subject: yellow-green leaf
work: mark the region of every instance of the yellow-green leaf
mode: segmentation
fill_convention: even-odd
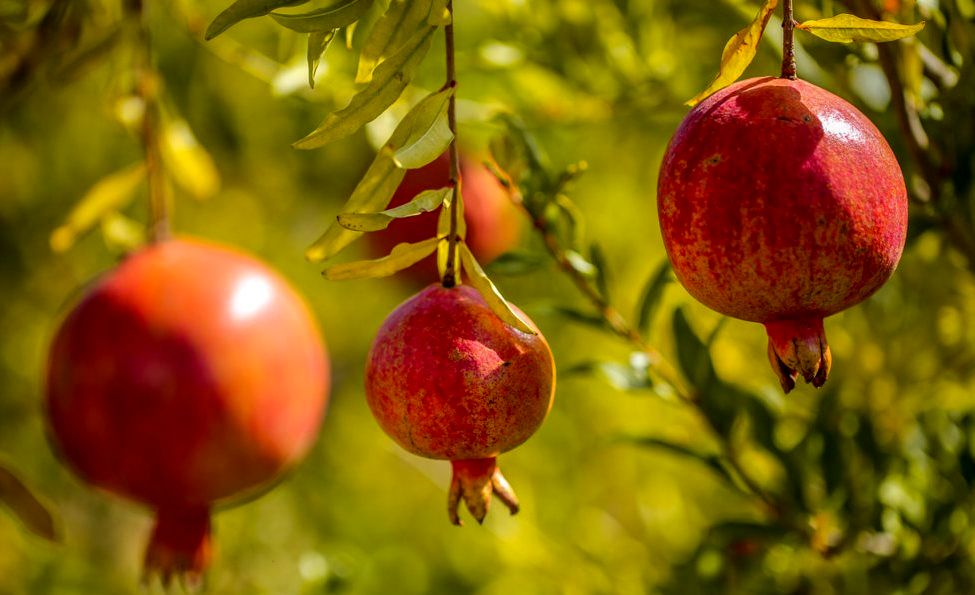
[[[426,22],[431,10],[431,0],[393,0],[385,14],[374,25],[362,47],[358,64],[356,83],[367,83],[371,80],[375,67],[388,56],[392,54],[406,43],[413,34]]]
[[[423,191],[408,202],[397,207],[376,213],[343,213],[338,216],[338,223],[344,228],[355,231],[370,232],[386,229],[391,222],[396,219],[411,217],[432,211],[441,206],[452,190],[449,186],[441,189]]]
[[[350,25],[362,17],[372,4],[373,0],[339,0],[333,4],[320,9],[304,13],[294,14],[271,12],[270,16],[280,25],[300,33],[310,33],[318,31],[326,31],[343,27]]]
[[[69,213],[66,221],[50,235],[50,245],[55,252],[62,252],[68,250],[80,236],[99,223],[102,218],[115,211],[124,207],[132,198],[135,191],[145,178],[145,165],[140,162],[103,178],[88,191]]]
[[[218,15],[210,24],[205,33],[205,39],[210,40],[242,20],[255,17],[263,16],[278,8],[297,6],[308,2],[308,0],[238,0]]]
[[[538,333],[519,314],[514,311],[493,283],[487,276],[465,243],[460,243],[460,255],[463,268],[468,283],[480,292],[485,301],[495,314],[508,325],[520,331],[534,335]]]
[[[48,509],[31,491],[25,484],[6,468],[0,465],[0,503],[6,504],[14,513],[27,529],[41,537],[51,541],[59,541],[59,536],[53,515]]]
[[[372,82],[354,96],[346,107],[328,116],[316,130],[294,144],[295,148],[308,149],[319,147],[352,134],[362,126],[377,117],[398,99],[411,80],[432,42],[434,27],[426,27],[409,40],[405,45],[376,69]]]
[[[423,128],[416,127],[404,146],[397,150],[393,157],[396,164],[405,169],[414,169],[419,168],[433,161],[447,150],[454,138],[454,133],[450,130],[447,112],[449,101],[449,94],[444,100],[437,115],[432,122],[417,122],[427,126]]]
[[[308,82],[310,87],[314,89],[315,83],[315,77],[320,61],[336,34],[337,29],[326,31],[319,31],[310,33],[308,37],[307,57],[308,69]]]
[[[130,253],[145,245],[147,239],[145,226],[117,212],[113,212],[101,219],[101,231],[106,244],[110,249],[123,253]]]
[[[804,30],[827,41],[843,43],[860,42],[889,42],[915,35],[924,28],[925,22],[909,25],[885,21],[878,21],[865,19],[849,14],[841,14],[826,19],[810,20],[798,25],[798,29]]]
[[[368,278],[375,278],[386,277],[411,266],[433,253],[439,239],[434,237],[427,240],[415,243],[401,243],[394,247],[390,254],[380,259],[341,264],[329,268],[322,272],[326,279],[335,281]]]
[[[187,122],[180,118],[171,117],[164,112],[164,116],[160,138],[160,151],[166,172],[176,184],[197,200],[205,200],[216,194],[220,186],[220,176],[212,157],[199,143]]]
[[[417,131],[426,129],[437,116],[445,94],[452,93],[454,89],[450,88],[429,95],[416,104],[400,122],[387,143],[377,154],[373,162],[341,210],[344,213],[372,213],[386,208],[392,196],[405,174],[405,170],[396,166],[392,157]],[[361,236],[362,232],[351,231],[341,226],[336,219],[315,243],[306,250],[306,258],[316,262],[330,258]]]
[[[735,34],[727,43],[723,51],[718,74],[712,82],[706,89],[685,104],[693,106],[717,91],[735,82],[744,72],[755,56],[758,44],[779,0],[765,0],[753,21],[746,27]]]
[[[448,0],[433,0],[431,4],[430,12],[427,20],[428,24],[435,26],[444,26],[450,24],[452,20],[452,16],[447,7]]]

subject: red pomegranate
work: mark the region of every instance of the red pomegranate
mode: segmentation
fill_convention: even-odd
[[[658,190],[658,210],[664,242],[678,279],[697,300],[726,315],[765,324],[769,339],[768,357],[786,392],[794,388],[798,374],[818,388],[826,381],[831,361],[822,319],[868,298],[892,275],[905,244],[908,206],[903,175],[890,148],[876,127],[851,104],[822,89],[801,80],[762,78],[742,81],[712,95],[689,113],[670,142],[661,168]]]
[[[504,189],[487,169],[475,161],[461,157],[462,192],[467,229],[466,242],[479,262],[485,265],[512,248],[518,242],[520,215]],[[368,234],[373,253],[379,256],[387,255],[397,244],[419,242],[437,235],[438,212],[432,212],[393,221],[386,230]],[[444,154],[424,167],[408,171],[391,200],[389,208],[405,204],[423,191],[442,188],[450,184],[449,156]],[[436,258],[431,256],[406,270],[406,275],[422,284],[428,283],[438,278]]]
[[[507,505],[513,515],[519,509],[516,496],[496,465],[496,456],[523,443],[538,429],[550,409],[554,397],[555,369],[550,349],[541,334],[532,335],[513,329],[494,314],[477,291],[464,285],[448,289],[434,283],[403,303],[385,320],[370,350],[366,370],[366,395],[371,410],[385,432],[409,452],[428,458],[452,460],[453,474],[448,501],[448,513],[453,524],[461,525],[457,510],[462,497],[477,522],[483,522],[493,492]]]
[[[62,457],[85,481],[156,510],[156,524],[146,555],[146,573],[159,572],[166,584],[175,573],[197,582],[211,555],[209,510],[215,504],[253,493],[298,461],[313,443],[327,399],[329,370],[325,348],[312,317],[299,295],[279,276],[254,259],[228,249],[196,241],[174,240],[152,245],[131,256],[97,282],[63,321],[51,348],[47,380],[47,411],[53,439]]]

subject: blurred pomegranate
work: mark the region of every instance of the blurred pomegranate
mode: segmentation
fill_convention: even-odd
[[[51,348],[47,381],[47,411],[53,439],[64,460],[87,482],[155,509],[156,525],[146,553],[146,573],[159,572],[166,585],[174,574],[198,582],[211,556],[209,511],[213,505],[256,492],[298,461],[312,445],[326,404],[329,373],[325,348],[312,317],[299,295],[280,277],[259,262],[235,251],[198,241],[174,240],[152,245],[131,256],[97,282],[63,321]]]

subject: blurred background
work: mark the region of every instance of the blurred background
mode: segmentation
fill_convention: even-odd
[[[444,512],[450,465],[418,458],[399,449],[375,424],[364,400],[362,368],[372,337],[388,312],[420,287],[408,278],[327,283],[301,255],[333,219],[403,110],[398,105],[363,132],[316,151],[289,148],[353,95],[356,55],[338,41],[325,53],[314,90],[308,88],[304,38],[265,19],[247,20],[210,43],[201,33],[227,0],[148,2],[157,65],[164,82],[166,116],[180,127],[190,178],[175,186],[175,231],[234,245],[270,263],[307,296],[329,345],[334,373],[330,408],[313,451],[281,484],[261,498],[215,515],[218,555],[207,582],[213,593],[476,593],[480,595],[569,593],[962,593],[975,591],[975,281],[972,177],[975,164],[975,4],[970,0],[798,1],[798,20],[849,11],[928,25],[917,39],[884,46],[829,44],[803,34],[798,59],[799,74],[858,105],[884,132],[902,163],[914,201],[909,244],[895,277],[873,298],[825,321],[834,359],[831,381],[819,392],[805,385],[784,398],[766,360],[763,328],[721,317],[694,302],[676,283],[667,285],[646,336],[667,358],[678,361],[674,311],[708,345],[718,377],[748,398],[725,437],[758,485],[788,504],[791,527],[784,527],[757,499],[707,464],[720,449],[696,413],[645,378],[645,363],[628,344],[577,314],[590,307],[567,276],[550,261],[526,218],[515,254],[488,267],[492,278],[545,332],[560,370],[555,405],[544,426],[529,442],[499,459],[523,506],[514,518],[496,503],[483,526],[452,527]],[[0,594],[137,593],[150,512],[84,485],[55,459],[45,435],[42,376],[48,344],[61,318],[85,284],[116,263],[146,215],[144,187],[121,213],[87,234],[54,233],[92,185],[142,159],[141,142],[129,130],[132,49],[117,31],[123,12],[119,0],[2,0],[0,9],[0,464],[15,471],[57,513],[64,542],[55,545],[36,537],[0,506]],[[656,219],[656,171],[671,134],[688,110],[682,104],[711,82],[726,40],[754,16],[758,4],[724,0],[456,0],[460,136],[469,153],[480,156],[501,128],[490,119],[497,112],[516,113],[556,170],[584,160],[589,168],[565,191],[577,207],[586,243],[598,240],[608,293],[625,316],[637,309],[646,283],[666,260]],[[781,56],[781,19],[772,21],[747,76],[777,75]],[[441,33],[405,101],[440,86],[444,75]],[[366,247],[355,245],[350,256],[368,257]]]

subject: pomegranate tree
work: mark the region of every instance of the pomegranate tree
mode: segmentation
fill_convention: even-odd
[[[520,214],[494,176],[480,163],[461,156],[460,165],[467,232],[466,242],[479,262],[487,264],[515,246],[518,240]],[[367,236],[377,256],[387,254],[399,243],[419,242],[437,234],[437,213],[432,212],[393,221],[386,230]],[[445,153],[427,165],[407,172],[392,198],[388,208],[399,207],[424,191],[450,186],[450,173],[449,156]],[[407,269],[404,273],[424,284],[437,278],[436,257],[429,257]]]
[[[493,492],[515,513],[518,509],[518,500],[496,464],[496,456],[523,443],[538,429],[552,405],[556,372],[551,352],[542,334],[526,334],[507,325],[492,311],[477,291],[465,285],[448,288],[434,283],[403,303],[385,320],[370,350],[366,370],[366,393],[369,406],[382,428],[405,449],[422,457],[451,460],[453,472],[448,501],[448,513],[453,524],[461,524],[457,511],[461,498],[478,522],[483,522]]]
[[[900,258],[906,237],[907,198],[903,175],[891,149],[875,126],[851,104],[810,83],[786,78],[759,78],[741,81],[710,96],[688,114],[671,140],[661,167],[658,190],[658,210],[664,243],[678,279],[697,300],[726,315],[764,324],[769,337],[768,358],[786,393],[793,389],[798,376],[818,387],[826,381],[831,361],[822,320],[871,296],[891,275]]]
[[[329,372],[325,349],[312,317],[298,294],[278,275],[251,258],[225,248],[196,241],[174,240],[154,244],[132,255],[96,283],[64,320],[51,347],[47,381],[47,409],[52,437],[63,458],[85,480],[108,491],[149,506],[156,511],[156,524],[145,558],[147,573],[159,572],[166,584],[175,573],[198,581],[210,557],[210,509],[215,505],[256,492],[298,461],[313,443],[326,402]]]

